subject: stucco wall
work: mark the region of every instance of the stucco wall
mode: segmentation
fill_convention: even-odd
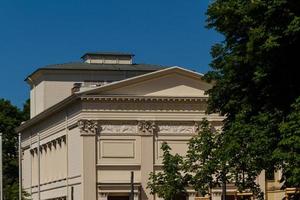
[[[223,118],[216,115],[206,115],[204,112],[205,102],[192,102],[186,103],[185,101],[177,102],[160,103],[153,101],[140,101],[138,104],[134,101],[116,101],[108,102],[93,99],[95,100],[87,100],[83,102],[81,116],[86,119],[97,120],[99,124],[100,128],[99,136],[97,138],[97,181],[99,185],[98,194],[114,194],[129,193],[129,187],[126,191],[119,186],[129,184],[130,180],[130,172],[133,171],[135,177],[134,181],[142,186],[140,196],[142,200],[151,199],[155,198],[150,193],[150,191],[146,188],[150,172],[161,170],[162,158],[162,151],[160,149],[162,142],[167,142],[172,147],[172,153],[178,153],[184,156],[186,153],[188,140],[195,134],[195,121],[201,121],[203,117],[207,117],[218,130],[221,126],[221,122]],[[136,123],[146,120],[154,121],[158,127],[158,130],[152,134],[148,135],[140,132]],[[105,189],[105,186],[115,184],[116,186]]]
[[[76,128],[73,129],[69,130],[68,137],[68,162],[69,160],[68,167],[68,171],[69,177],[77,177],[81,175],[80,167],[81,163],[81,159],[78,159],[82,157],[82,153],[81,148],[82,150],[81,142],[80,133],[78,129]]]
[[[31,118],[35,116],[43,111],[48,108],[61,101],[67,97],[71,95],[71,90],[73,87],[74,83],[83,83],[87,81],[96,81],[94,82],[103,81],[108,81],[108,82],[121,80],[127,78],[147,73],[140,71],[82,71],[72,72],[68,71],[64,72],[64,71],[57,72],[53,71],[54,72],[48,72],[40,76],[35,80],[34,85],[31,89],[30,93],[31,105]]]
[[[81,159],[78,159],[82,150],[81,150],[79,129],[68,127],[77,122],[80,112],[81,104],[76,102],[66,109],[55,113],[49,116],[39,123],[22,132],[22,146],[24,155],[22,161],[22,169],[23,187],[28,194],[32,195],[33,200],[38,199],[38,156],[37,151],[38,133],[40,136],[40,145],[41,147],[40,162],[41,171],[40,178],[41,199],[48,199],[67,196],[67,194],[71,195],[71,187],[74,187],[74,194],[77,195],[81,195],[81,172],[80,168],[81,164]],[[76,200],[80,200],[80,196],[76,196]],[[72,142],[68,142],[69,139]]]
[[[196,79],[192,79],[182,75],[178,74],[172,74],[168,75],[149,80],[143,82],[116,89],[111,90],[103,93],[106,94],[132,95],[151,96],[170,96],[183,97],[200,96],[205,97],[205,91],[209,89],[212,86],[202,81]]]

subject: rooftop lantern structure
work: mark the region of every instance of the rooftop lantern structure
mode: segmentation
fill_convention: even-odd
[[[134,54],[129,53],[125,53],[107,52],[90,52],[85,54],[81,57],[85,63],[96,64],[132,64],[133,62],[133,60]]]

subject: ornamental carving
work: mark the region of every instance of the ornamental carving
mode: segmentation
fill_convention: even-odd
[[[194,133],[196,133],[196,134],[200,132],[201,128],[200,122],[197,122],[197,120],[194,124]]]
[[[196,134],[200,132],[201,130],[201,123],[196,121],[194,125],[194,130]],[[211,124],[210,123],[210,128],[212,132],[216,132],[221,130],[222,126],[218,127],[221,129],[217,130],[219,129],[215,129],[217,128]]]
[[[99,193],[99,197],[102,198],[107,198],[108,194],[109,193]]]
[[[148,134],[152,134],[157,130],[157,126],[154,121],[138,121],[138,130],[143,133]]]
[[[78,126],[81,132],[81,133],[90,134],[96,134],[98,130],[98,122],[94,120],[81,120],[78,122]]]
[[[137,133],[137,126],[133,124],[104,124],[102,125],[101,126],[101,134],[122,134]]]
[[[194,134],[194,128],[193,124],[189,123],[183,123],[171,122],[167,122],[169,123],[164,123],[159,125],[159,133],[162,134]]]

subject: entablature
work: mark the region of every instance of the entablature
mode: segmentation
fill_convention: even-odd
[[[82,134],[87,134],[94,135],[99,134],[104,136],[107,135],[152,135],[156,134],[161,135],[194,135],[200,131],[200,121],[169,121],[147,120],[91,120],[83,119],[78,121],[78,125],[79,129]],[[216,132],[219,129],[215,129]]]

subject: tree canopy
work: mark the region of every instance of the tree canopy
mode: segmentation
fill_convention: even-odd
[[[18,136],[16,132],[15,133],[15,128],[21,124],[21,122],[27,120],[27,115],[28,117],[27,111],[24,112],[12,105],[9,101],[0,98],[0,130],[3,134],[3,186],[4,196],[3,194],[4,199],[14,200],[18,200]]]
[[[208,91],[209,97],[208,113],[218,112],[225,116],[222,138],[223,144],[222,148],[223,158],[227,159],[230,172],[233,176],[240,191],[250,187],[254,193],[259,194],[258,187],[255,182],[255,178],[264,170],[274,166],[286,170],[282,180],[286,185],[299,186],[299,177],[300,165],[294,165],[294,161],[299,161],[299,142],[297,143],[299,128],[296,124],[299,111],[299,101],[295,101],[300,95],[300,81],[297,66],[300,49],[300,0],[215,0],[209,6],[207,13],[207,18],[208,27],[216,30],[224,36],[224,41],[213,46],[211,52],[213,59],[211,63],[212,70],[206,74],[205,78],[209,81],[213,79],[217,81],[212,89]]]
[[[205,118],[200,124],[200,130],[197,135],[191,138],[188,144],[188,149],[186,157],[184,160],[183,168],[185,172],[188,176],[189,184],[198,192],[203,196],[210,193],[210,189],[217,183],[213,176],[217,174],[217,170],[219,163],[216,159],[214,159],[217,152],[217,146],[218,146],[216,138],[217,136],[215,132],[212,127]]]
[[[186,190],[187,182],[186,178],[183,176],[182,171],[183,158],[179,154],[172,155],[170,146],[165,142],[160,146],[163,153],[162,171],[150,173],[149,181],[147,187],[150,188],[152,194],[157,194],[161,198],[165,200],[175,200],[179,197],[186,194]]]
[[[289,187],[300,187],[300,98],[298,98],[296,102],[291,106],[293,110],[287,117],[286,120],[281,123],[279,128],[282,138],[279,143],[274,153],[274,158],[278,160],[283,169],[283,176],[287,183],[286,186]]]

